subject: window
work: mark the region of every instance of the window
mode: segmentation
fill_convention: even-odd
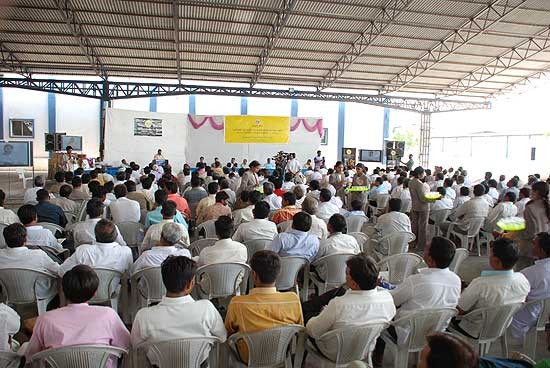
[[[10,138],[34,138],[34,119],[10,119]]]

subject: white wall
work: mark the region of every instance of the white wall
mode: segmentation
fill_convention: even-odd
[[[196,103],[196,115],[240,115],[241,98],[233,96],[217,96],[199,95],[195,97]],[[197,160],[200,156],[196,158],[195,162],[199,161]]]
[[[384,109],[380,107],[356,103],[346,103],[345,114],[345,130],[344,147],[348,147],[360,149],[379,150],[384,150],[383,133],[383,129]],[[370,166],[376,166],[379,164],[371,162],[366,164],[370,173],[372,170]],[[356,152],[359,156],[359,151]]]
[[[322,155],[325,156],[325,162],[328,167],[332,167],[339,158],[340,154],[337,150],[338,128],[338,102],[326,102],[310,100],[298,100],[298,116],[306,116],[319,117],[323,118],[323,127],[328,129],[328,145],[321,145],[317,148],[322,151]],[[316,150],[310,153],[307,157],[300,158],[300,162],[305,162],[308,158],[312,159],[316,154]]]
[[[179,96],[166,96],[157,98],[157,112],[176,113],[188,113],[189,101],[189,96],[185,95]]]

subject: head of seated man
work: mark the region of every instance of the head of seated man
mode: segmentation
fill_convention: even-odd
[[[82,184],[82,179],[80,177],[76,176],[71,180],[72,187],[77,190],[81,188]]]
[[[263,188],[264,196],[268,196],[273,194],[274,192],[274,187],[273,183],[269,182],[265,182],[263,185]]]
[[[340,214],[333,214],[329,219],[327,226],[327,228],[330,234],[341,233],[346,233],[347,231],[347,225],[346,220],[344,216]]]
[[[105,206],[102,200],[98,198],[92,198],[87,202],[86,207],[86,212],[89,218],[92,219],[101,218],[103,215]]]
[[[360,253],[349,258],[346,262],[346,284],[350,290],[372,290],[376,288],[379,275],[379,270],[373,258],[364,253]]]
[[[296,195],[292,192],[287,192],[283,194],[282,199],[282,206],[284,207],[291,206],[295,206],[296,202]]]
[[[470,194],[470,188],[466,187],[465,188],[464,186],[460,188],[460,196],[469,196]]]
[[[400,198],[391,198],[388,202],[388,208],[389,212],[400,212],[402,206],[402,202]]]
[[[155,199],[155,204],[157,207],[161,206],[165,205],[164,204],[167,200],[168,195],[164,190],[158,189],[160,190],[155,191],[154,195]]]
[[[31,205],[23,205],[18,209],[17,214],[22,224],[26,227],[34,226],[37,222],[38,216],[35,206]]]
[[[208,192],[210,195],[214,195],[218,192],[220,188],[219,189],[219,184],[216,182],[210,182],[208,185]]]
[[[314,198],[307,196],[304,200],[302,204],[302,211],[307,214],[311,215],[315,215],[317,211],[318,207],[318,201]]]
[[[479,367],[479,358],[477,352],[473,349],[471,345],[457,336],[449,333],[434,333],[426,337],[427,343],[421,352],[418,368],[438,368],[442,367],[449,368],[475,368]]]
[[[229,199],[229,195],[224,191],[218,191],[220,192],[216,193],[215,199],[216,203],[226,206]]]
[[[163,225],[160,240],[157,244],[157,246],[173,246],[180,243],[185,234],[182,227],[175,223],[167,223]]]
[[[233,231],[233,220],[228,216],[220,216],[215,222],[215,228],[216,234],[220,240],[223,239],[230,239]]]
[[[128,193],[127,190],[126,186],[123,184],[119,184],[114,187],[114,192],[115,196],[117,199],[121,198],[126,197],[127,193]]]
[[[307,232],[311,229],[312,221],[311,217],[308,213],[302,212],[300,212],[295,215],[294,216],[292,222],[292,229],[303,232]]]
[[[118,236],[118,232],[114,223],[109,220],[103,219],[96,224],[95,229],[95,235],[97,243],[104,243],[106,244],[115,242]]]
[[[326,189],[321,189],[320,192],[319,198],[322,203],[331,201],[332,196],[330,190]]]
[[[90,266],[79,264],[74,267],[63,275],[62,282],[63,293],[69,303],[74,304],[86,303],[95,296],[96,293],[99,286],[99,279],[95,271]]]
[[[26,242],[27,238],[27,230],[21,223],[15,223],[8,226],[3,229],[3,234],[5,241],[6,245],[10,248],[16,248],[24,246]]]
[[[263,201],[260,201],[255,204],[253,209],[252,210],[253,215],[255,219],[264,219],[268,218],[270,211],[270,209],[269,204]]]
[[[351,207],[352,211],[362,211],[363,209],[363,203],[359,200],[356,199],[351,202]]]
[[[36,192],[37,197],[38,198],[36,198],[39,203],[44,202],[46,202],[50,200],[50,196],[48,191],[44,189],[41,189]]]
[[[491,242],[490,246],[490,250],[489,263],[492,269],[498,271],[503,271],[512,270],[519,258],[519,253],[518,249],[513,240],[508,239],[504,238],[499,238]]]
[[[456,251],[456,247],[450,240],[443,237],[438,236],[433,238],[428,244],[428,249],[425,250],[424,255],[424,260],[429,268],[434,268],[445,269],[449,267],[454,257]]]
[[[171,220],[176,216],[177,210],[177,206],[175,202],[168,200],[167,199],[162,206],[161,213],[163,217],[163,220]]]
[[[73,190],[73,188],[69,185],[65,184],[61,186],[59,190],[59,195],[63,198],[69,198]]]

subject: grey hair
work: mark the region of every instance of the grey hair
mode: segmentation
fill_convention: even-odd
[[[184,231],[181,226],[180,226],[176,223],[170,222],[165,224],[162,228],[161,237],[163,239],[167,242],[171,244],[175,244],[179,242],[182,238],[184,235]]]
[[[318,206],[318,201],[314,198],[310,196],[306,196],[302,204],[302,211],[312,215],[316,213]]]

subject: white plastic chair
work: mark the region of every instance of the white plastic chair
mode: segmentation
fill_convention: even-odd
[[[403,280],[417,271],[417,266],[424,260],[419,255],[412,253],[401,253],[384,258],[377,264],[380,270],[387,269],[387,272],[380,271],[381,276],[385,276],[390,283],[395,284],[400,284]]]
[[[434,224],[433,223],[434,231],[434,236],[438,236],[440,232],[440,226],[449,216],[452,210],[448,209],[444,209],[440,210],[430,211],[430,218],[433,220]]]
[[[534,360],[536,360],[536,354],[537,336],[538,332],[542,332],[545,331],[545,323],[549,320],[550,314],[550,298],[540,300],[534,300],[529,302],[525,304],[524,308],[536,308],[539,312],[537,320],[535,325],[529,329],[527,333],[524,338],[523,345],[523,352],[527,355]]]
[[[31,362],[33,368],[44,368],[48,367],[59,368],[104,368],[111,357],[119,358],[128,353],[126,350],[116,347],[104,345],[73,345],[54,349],[50,349],[37,353],[32,357]]]
[[[139,247],[139,246],[143,240],[145,231],[145,226],[138,222],[127,221],[129,222],[122,222],[115,224],[120,232],[120,234],[126,243],[128,247],[135,248]]]
[[[349,232],[348,230],[348,235],[353,236],[356,240],[359,245],[361,250],[364,251],[367,243],[369,241],[369,237],[365,234],[362,232]]]
[[[210,353],[210,360],[214,359],[217,360],[217,357],[212,357],[213,350],[217,351],[218,344],[221,342],[217,337],[198,337],[196,338],[189,338],[161,341],[162,342],[145,343],[133,348],[132,353],[132,368],[148,368],[152,366],[160,368],[198,368],[202,367],[202,358]]]
[[[19,354],[9,351],[0,351],[0,367],[5,368],[17,368],[20,366],[21,358],[22,358]]]
[[[99,280],[99,285],[95,295],[89,302],[89,304],[100,304],[109,303],[112,308],[118,313],[118,299],[120,290],[119,285],[123,277],[123,273],[114,269],[102,268],[94,268],[93,268],[98,276]]]
[[[311,263],[316,268],[317,272],[321,271],[326,279],[322,280],[316,272],[310,272],[309,279],[313,284],[317,286],[319,290],[319,296],[327,291],[340,286],[346,282],[346,271],[345,273],[347,259],[355,255],[354,253],[337,253],[322,257]]]
[[[292,220],[288,220],[280,223],[276,225],[278,233],[286,232],[292,225]]]
[[[75,223],[76,222],[82,222],[86,220],[87,215],[86,208],[88,201],[89,200],[84,200],[86,201],[82,201],[79,208],[76,213]]]
[[[3,230],[8,226],[9,226],[8,224],[0,223],[0,249],[6,248],[7,246],[3,233]]]
[[[67,225],[67,229],[68,227],[68,226],[73,225],[76,221],[76,214],[71,211],[64,211],[65,216],[68,222]]]
[[[523,306],[523,303],[512,303],[491,307],[478,309],[471,311],[465,315],[457,317],[457,319],[479,320],[480,332],[478,338],[474,339],[464,335],[451,324],[449,326],[449,331],[466,339],[479,346],[479,352],[480,356],[487,355],[490,349],[491,343],[500,338],[501,342],[502,355],[507,358],[508,352],[506,330],[510,324],[514,314]]]
[[[212,299],[239,295],[246,292],[246,282],[242,281],[247,280],[250,269],[249,265],[233,262],[226,263],[217,263],[203,266],[198,269],[196,275],[199,297],[207,299]]]
[[[209,220],[207,221],[200,223],[202,224],[197,225],[197,232],[199,235],[201,230],[204,230],[205,236],[205,238],[217,238],[217,237],[215,229],[215,221],[217,220]]]
[[[468,220],[467,223],[468,228],[466,233],[459,232],[454,229],[454,227],[460,224],[457,222],[451,222],[447,231],[446,237],[450,240],[452,235],[453,235],[459,238],[461,242],[461,247],[471,250],[475,242],[477,244],[478,252],[478,256],[482,255],[481,254],[481,250],[479,234],[481,228],[485,220],[485,217],[475,217]]]
[[[409,353],[418,352],[422,350],[426,344],[425,337],[432,332],[440,332],[446,329],[450,321],[457,313],[456,308],[439,308],[437,309],[427,309],[414,312],[398,319],[391,323],[396,329],[399,338],[400,333],[408,335],[403,341],[396,341],[393,336],[389,334],[387,330],[381,333],[381,337],[385,342],[394,355],[394,368],[407,368],[408,364],[408,357]]]
[[[143,307],[146,307],[150,305],[154,302],[160,302],[166,293],[166,289],[163,282],[160,267],[147,267],[133,274],[130,279],[132,287],[131,290],[133,305],[136,311]]]
[[[379,260],[385,258],[383,257],[399,254],[406,253],[408,250],[409,243],[415,240],[417,238],[413,233],[404,231],[400,231],[396,232],[393,232],[384,236],[378,240],[372,239],[373,242],[379,244],[379,247],[384,251],[380,252],[374,250],[374,254],[376,255]]]
[[[56,236],[58,232],[60,235],[64,233],[65,229],[62,227],[56,224],[45,222],[39,222],[35,225],[38,226],[42,226],[43,228],[48,230],[55,236]]]
[[[455,250],[455,254],[449,266],[449,269],[458,275],[459,270],[462,264],[469,256],[469,250],[462,248],[458,248]]]
[[[302,300],[307,301],[309,282],[309,273],[306,271],[309,270],[309,262],[306,258],[300,257],[291,256],[287,257],[281,257],[281,271],[276,281],[276,288],[280,291],[284,291],[294,289],[297,295],[301,295],[297,281],[297,276],[300,270],[304,267],[303,293]]]
[[[376,196],[376,206],[370,205],[369,203],[368,207],[370,210],[371,215],[371,219],[373,223],[376,223],[377,219],[378,216],[385,211],[386,208],[391,197],[390,194],[383,194],[381,193]]]
[[[30,177],[28,176],[26,176],[26,172],[24,169],[20,168],[15,170],[19,178],[20,179],[21,179],[23,184],[23,188],[26,189],[27,187],[27,181],[31,181],[32,182],[34,180],[32,172]]]
[[[358,360],[362,360],[368,355],[368,366],[372,367],[371,353],[374,348],[375,341],[380,335],[382,331],[388,327],[388,323],[375,323],[377,322],[357,325],[353,325],[327,332],[318,339],[316,339],[316,343],[323,355],[319,354],[318,350],[308,342],[307,347],[308,354],[312,355],[319,360],[330,364],[335,367],[346,367],[351,363]],[[336,356],[328,356],[326,347],[337,347],[337,352]]]
[[[369,220],[367,216],[365,215],[352,215],[354,216],[349,216],[344,219],[346,219],[347,233],[350,234],[356,232],[361,232],[361,230],[364,224]]]
[[[55,295],[44,296],[38,295],[38,282],[43,281],[45,285],[48,281],[51,283],[57,283],[57,276],[52,274],[32,269],[18,268],[5,268],[0,270],[0,283],[2,294],[5,298],[5,304],[23,305],[32,304],[37,304],[38,315],[45,313],[47,304]],[[52,289],[56,289],[55,284]]]
[[[302,351],[296,353],[297,358],[293,365],[291,353],[291,345],[297,338],[297,336],[304,336],[304,327],[298,325],[290,324],[248,334],[244,333],[239,333],[231,335],[227,340],[231,353],[229,357],[229,367],[282,367],[289,368],[302,366],[298,361],[303,355]],[[239,358],[237,347],[237,342],[242,339],[248,347],[249,356],[248,359],[248,364],[244,364]],[[303,341],[298,344],[298,349],[303,350]]]
[[[189,251],[191,252],[192,256],[199,256],[201,251],[205,248],[213,245],[219,240],[216,238],[201,238],[203,239],[194,240],[189,247]]]
[[[263,250],[268,249],[273,241],[272,239],[249,239],[251,240],[246,240],[243,244],[246,246],[247,250],[247,262],[249,262],[254,253],[260,250]]]

